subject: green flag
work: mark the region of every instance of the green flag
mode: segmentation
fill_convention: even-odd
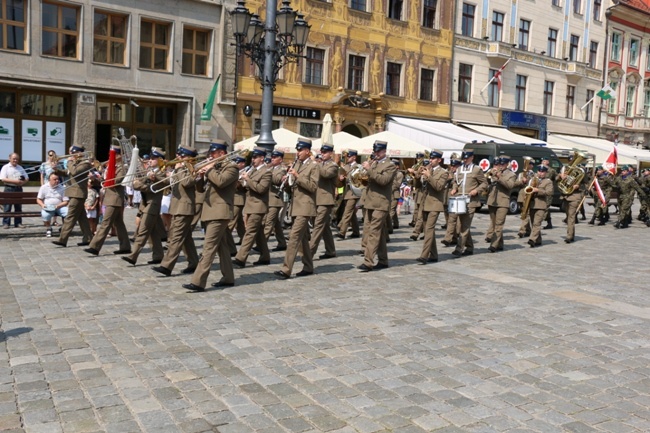
[[[210,120],[213,107],[217,91],[220,78],[220,74],[216,80],[206,103],[203,108],[201,115],[201,120]]]

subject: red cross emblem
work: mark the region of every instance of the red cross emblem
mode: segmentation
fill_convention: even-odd
[[[484,172],[488,171],[490,168],[490,163],[488,159],[485,158],[481,160],[478,165]]]
[[[518,170],[518,165],[517,161],[513,159],[510,164],[511,166],[511,170],[516,173]]]

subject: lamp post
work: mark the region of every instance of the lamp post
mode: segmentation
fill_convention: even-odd
[[[251,13],[245,6],[245,0],[238,0],[237,6],[231,13],[232,21],[238,54],[242,53],[255,63],[263,92],[262,98],[260,135],[256,144],[271,151],[276,143],[272,135],[273,94],[280,69],[288,63],[296,63],[302,55],[308,36],[310,27],[303,17],[289,6],[290,0],[283,0],[281,9],[277,11],[277,0],[267,0],[265,24],[263,24],[258,15]]]

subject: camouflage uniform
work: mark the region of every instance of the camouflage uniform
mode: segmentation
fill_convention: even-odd
[[[645,200],[645,193],[634,178],[634,177],[630,175],[628,170],[624,169],[621,173],[621,176],[615,179],[614,185],[619,189],[619,196],[618,200],[619,204],[619,217],[614,226],[617,228],[627,228],[629,224],[631,213],[631,209],[634,199],[635,191],[639,193],[640,199]]]
[[[602,171],[604,172],[596,177],[604,196],[606,200],[606,204],[603,204],[597,194],[594,194],[594,203],[595,209],[590,224],[594,224],[595,220],[599,221],[598,225],[604,225],[608,216],[608,210],[610,198],[613,190],[613,176],[607,171]]]

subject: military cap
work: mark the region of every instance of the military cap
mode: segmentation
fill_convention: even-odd
[[[119,154],[121,154],[121,146],[117,145],[111,145],[110,149]]]
[[[548,167],[544,165],[539,165],[538,168],[538,172],[546,172],[548,171]]]
[[[512,159],[512,158],[506,155],[501,155],[500,160],[500,164],[508,164]]]
[[[373,152],[381,151],[382,150],[386,150],[387,148],[388,143],[386,141],[382,141],[378,140],[374,142],[373,147]]]
[[[544,156],[539,159],[542,161],[548,161],[550,160],[548,156]]]
[[[298,150],[307,149],[311,149],[312,147],[312,143],[310,139],[300,137],[297,142],[295,149]]]
[[[458,159],[451,159],[450,161],[450,165],[453,166],[458,166],[462,165],[462,161]]]
[[[195,149],[191,147],[187,147],[179,146],[177,150],[177,154],[183,156],[191,157],[195,157],[199,154],[198,153]]]
[[[252,157],[254,158],[260,156],[265,156],[266,154],[266,150],[263,148],[254,148],[252,152]]]
[[[83,152],[85,151],[85,147],[76,145],[72,145],[70,148],[70,153],[73,154]]]
[[[321,152],[333,152],[334,150],[333,146],[329,145],[322,145],[321,148]]]
[[[145,161],[150,159],[150,156],[147,154],[143,154],[142,159],[145,160]]]
[[[242,163],[246,162],[246,159],[240,156],[238,156],[233,159],[233,161],[236,163]]]
[[[151,153],[151,157],[154,158],[164,158],[165,156],[165,151],[160,148],[156,147],[152,147]]]
[[[423,158],[425,156],[424,153],[419,152],[417,153],[416,153],[415,157],[418,158]]]
[[[221,150],[226,151],[228,150],[228,144],[223,140],[214,140],[210,145],[209,152],[213,152],[217,150]]]
[[[474,154],[473,150],[465,150],[467,151],[463,151],[461,155],[461,160],[473,156]]]
[[[284,152],[277,150],[275,150],[271,153],[271,157],[277,157],[284,158]]]
[[[348,152],[348,156],[358,156],[358,152],[355,150],[349,150]]]
[[[430,159],[433,158],[442,158],[443,156],[444,155],[440,152],[435,150],[432,150],[430,154]]]

